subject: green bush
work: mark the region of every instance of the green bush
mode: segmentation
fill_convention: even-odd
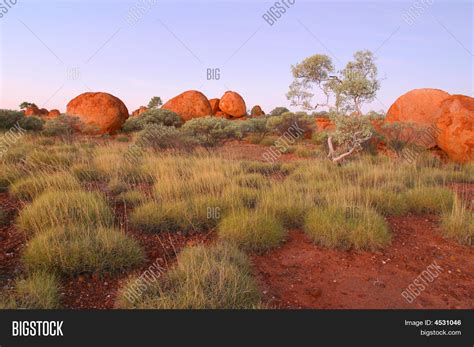
[[[29,117],[24,117],[20,119],[19,124],[22,129],[29,131],[39,131],[43,130],[43,129],[45,122],[44,120],[38,117],[34,116],[27,116]]]
[[[174,127],[181,127],[183,123],[182,118],[177,114],[169,110],[163,109],[151,109],[147,111],[136,117],[129,117],[123,126],[122,130],[125,132],[131,132],[138,131],[146,129],[153,124],[161,126]]]
[[[303,136],[311,136],[315,128],[314,120],[305,113],[296,113],[286,112],[279,116],[269,118],[267,125],[271,132],[280,135],[284,135],[291,136],[290,142],[299,139],[303,139]]]
[[[116,272],[131,268],[140,264],[144,259],[144,254],[137,241],[118,230],[100,227],[94,227],[88,228],[72,226],[59,226],[39,233],[30,240],[23,255],[24,262],[28,271],[45,271],[70,276],[86,272],[93,273]]]
[[[0,129],[7,130],[8,130],[12,128],[24,118],[25,118],[22,112],[14,111],[12,110],[0,109]]]
[[[74,117],[65,115],[61,115],[51,120],[47,120],[43,128],[42,135],[50,137],[59,137],[66,140],[70,139],[76,130],[80,130],[84,128],[83,124],[78,117]]]
[[[270,112],[270,116],[280,116],[285,113],[290,112],[290,110],[284,107],[277,107]]]
[[[165,149],[183,150],[184,151],[191,150],[198,145],[198,141],[186,134],[186,133],[175,128],[161,125],[153,125],[141,131],[138,136],[136,145],[140,147],[150,147],[156,150]]]
[[[247,250],[259,251],[263,251],[274,247],[281,243],[286,236],[286,232],[281,223],[275,218],[260,211],[245,211],[243,210],[229,215],[222,219],[218,226],[218,235],[220,239],[227,241]]]
[[[226,140],[231,139],[239,138],[241,135],[238,124],[227,119],[209,116],[196,118],[186,122],[182,128],[184,131],[194,137],[198,142],[198,143],[204,147],[213,147]]]
[[[245,254],[230,245],[218,244],[209,248],[203,245],[185,248],[178,256],[176,265],[163,276],[161,276],[147,286],[139,286],[142,282],[139,277],[131,278],[119,292],[116,305],[118,308],[155,309],[252,309],[261,307],[260,295],[257,284],[253,278],[250,263]]]

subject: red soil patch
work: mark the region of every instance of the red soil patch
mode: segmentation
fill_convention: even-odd
[[[128,227],[128,216],[129,212],[122,203],[117,203],[115,213],[118,219],[118,224],[132,237],[138,240],[146,255],[146,260],[144,264],[137,269],[131,270],[117,274],[105,274],[101,276],[96,274],[84,274],[64,280],[62,294],[62,306],[66,308],[75,309],[113,309],[117,293],[124,281],[130,276],[135,274],[139,275],[145,271],[154,263],[158,262],[165,269],[174,263],[176,256],[184,247],[201,243],[207,243],[214,237],[210,234],[200,233],[171,233],[149,234],[137,230],[133,230]]]
[[[3,226],[0,225],[0,288],[7,290],[11,289],[10,286],[14,278],[20,271],[20,254],[26,240],[24,234],[19,231],[11,224],[15,217],[19,208],[18,203],[15,202],[8,198],[8,193],[0,193],[0,207],[7,215],[7,224]]]
[[[439,218],[435,216],[409,216],[387,218],[394,235],[392,245],[381,252],[361,252],[324,249],[315,245],[303,233],[295,231],[290,232],[288,240],[284,245],[264,255],[252,255],[256,275],[264,295],[264,300],[270,307],[283,308],[363,309],[420,308],[457,309],[474,307],[474,248],[460,245],[442,238],[438,226]],[[400,294],[434,261],[443,269],[440,274],[412,303],[408,303]]]

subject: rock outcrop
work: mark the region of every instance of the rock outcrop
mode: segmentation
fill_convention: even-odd
[[[161,107],[165,109],[172,111],[176,113],[185,121],[196,118],[212,115],[212,110],[209,101],[205,95],[199,91],[191,90],[192,91],[187,91],[171,99]]]
[[[124,103],[119,99],[111,94],[100,92],[87,92],[78,96],[69,102],[67,106],[67,114],[70,116],[78,117],[85,126],[85,132],[103,134],[108,133],[113,134],[120,129],[123,124],[129,116],[128,110]]]
[[[437,142],[439,147],[449,156],[451,160],[461,163],[465,163],[474,160],[474,98],[462,95],[453,95],[445,99],[441,104],[436,125],[438,133]]]
[[[225,113],[233,117],[238,118],[245,116],[247,112],[246,109],[246,105],[244,99],[238,93],[231,91],[227,91],[221,98],[219,104],[219,108]]]
[[[387,122],[393,122],[412,123],[421,129],[434,127],[439,116],[439,111],[441,103],[450,96],[448,93],[438,89],[416,89],[409,92],[398,98],[388,111],[386,118]],[[429,148],[436,146],[436,136],[432,136],[429,140],[419,144]]]

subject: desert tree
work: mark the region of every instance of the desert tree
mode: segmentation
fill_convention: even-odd
[[[291,67],[294,80],[290,86],[289,91],[286,95],[292,106],[299,106],[307,110],[315,110],[322,106],[330,107],[331,87],[332,86],[330,76],[334,71],[334,66],[330,57],[326,55],[317,54],[303,60],[302,62]],[[321,93],[322,91],[326,98],[325,102],[313,104],[314,93],[317,88]]]
[[[163,103],[161,98],[157,96],[153,96],[155,97],[152,97],[148,104],[148,109],[156,109],[160,107]]]
[[[328,158],[334,163],[339,163],[352,154],[360,151],[363,149],[362,145],[371,139],[373,134],[372,127],[370,120],[365,117],[350,117],[340,114],[336,114],[331,118],[334,120],[336,127],[336,131],[328,136],[327,140],[329,153],[328,154]],[[337,144],[337,148],[335,148],[335,143]]]
[[[22,102],[19,106],[21,110],[26,109],[30,107],[38,108],[36,104],[24,101],[25,102]]]
[[[345,101],[350,111],[355,111],[358,116],[362,114],[361,108],[362,104],[370,102],[374,100],[380,87],[380,81],[378,78],[378,70],[375,62],[375,58],[372,52],[366,50],[364,51],[359,51],[354,54],[354,60],[347,63],[346,67],[340,72],[341,77],[340,77],[336,87],[341,99]]]
[[[292,73],[294,80],[290,86],[286,97],[291,101],[291,106],[299,106],[307,110],[316,110],[321,107],[325,107],[331,110],[338,112],[355,111],[359,116],[361,113],[361,107],[364,103],[373,101],[380,86],[380,82],[378,79],[378,72],[373,52],[367,51],[359,51],[354,54],[354,60],[347,63],[344,69],[340,71],[336,74],[334,64],[329,56],[317,54],[307,58],[292,67]],[[324,94],[324,100],[319,102],[312,101],[318,90]]]

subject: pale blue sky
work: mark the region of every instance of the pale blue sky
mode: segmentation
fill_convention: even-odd
[[[473,5],[471,1],[425,1],[426,9],[411,25],[403,20],[403,16],[417,1],[348,1],[342,2],[298,1],[271,27],[261,17],[275,1],[157,1],[134,26],[126,22],[127,11],[140,1],[19,1],[0,20],[0,77],[1,81],[0,108],[17,108],[21,101],[31,101],[49,109],[57,108],[65,112],[67,101],[87,90],[109,92],[123,100],[131,112],[157,94],[166,100],[186,90],[199,89],[210,98],[219,97],[228,89],[237,91],[245,98],[248,108],[258,103],[267,111],[276,106],[289,106],[285,95],[292,80],[290,66],[313,54],[320,53],[331,55],[336,66],[341,70],[356,50],[369,49],[376,53],[380,76],[384,78],[377,100],[364,109],[386,109],[400,95],[411,89],[425,87],[440,88],[452,93],[473,94]],[[206,68],[221,68],[221,81],[206,81]],[[71,78],[75,71],[80,71],[77,79]]]

